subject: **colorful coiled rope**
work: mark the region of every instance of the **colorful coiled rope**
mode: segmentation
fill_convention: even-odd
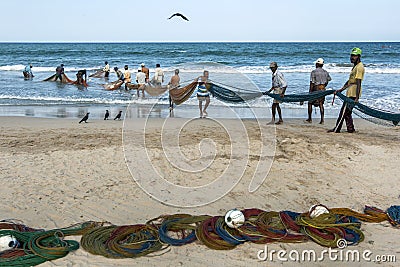
[[[245,220],[244,224],[237,228],[228,227],[223,216],[212,216],[206,215],[194,216],[187,214],[177,214],[160,216],[142,224],[118,226],[101,222],[86,222],[59,229],[46,230],[30,228],[24,225],[10,222],[0,222],[0,237],[7,236],[14,236],[21,246],[0,252],[0,266],[34,266],[49,260],[54,260],[65,256],[70,252],[79,248],[79,242],[72,240],[65,240],[68,235],[82,235],[80,243],[83,249],[92,254],[99,255],[109,258],[135,258],[162,251],[171,246],[180,246],[192,243],[196,241],[214,250],[230,250],[241,244],[248,242],[263,244],[274,242],[305,242],[311,240],[323,246],[330,247],[338,247],[338,241],[345,240],[347,245],[356,245],[364,240],[364,235],[360,228],[362,222],[379,222],[388,221],[397,228],[400,224],[400,206],[391,206],[386,212],[374,207],[366,206],[363,214],[346,208],[331,208],[328,213],[323,213],[318,216],[311,217],[309,212],[303,213],[298,213],[290,211],[266,211],[258,209],[248,209],[242,210]]]
[[[19,241],[20,246],[6,251],[0,252],[0,266],[32,266],[40,264],[49,260],[53,260],[64,257],[71,251],[77,250],[79,247],[79,242],[72,240],[64,240],[64,237],[71,235],[81,235],[89,229],[99,224],[95,222],[90,221],[68,227],[67,228],[55,229],[47,231],[28,227],[21,224],[9,223],[1,223],[0,237],[7,236],[13,236]]]

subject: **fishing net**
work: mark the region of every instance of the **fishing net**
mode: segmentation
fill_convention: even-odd
[[[381,110],[376,108],[369,107],[360,103],[356,102],[350,98],[347,97],[340,93],[337,93],[337,95],[342,101],[346,103],[352,108],[354,113],[359,117],[379,125],[388,126],[397,126],[400,121],[400,113],[396,113],[388,111]]]
[[[222,101],[230,103],[240,103],[245,102],[249,100],[255,99],[263,95],[262,94],[261,92],[253,92],[249,91],[243,92],[236,92],[231,89],[238,89],[233,87],[228,88],[230,86],[217,84],[213,81],[209,90],[212,95],[216,98]]]
[[[296,94],[292,94],[284,95],[284,97],[282,97],[278,94],[264,93],[267,95],[279,101],[284,102],[304,102],[309,101],[307,102],[312,102],[319,99],[331,94],[332,94],[336,91],[331,89],[329,90],[325,90],[315,91],[310,93]]]

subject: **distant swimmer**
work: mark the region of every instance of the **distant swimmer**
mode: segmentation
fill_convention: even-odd
[[[119,112],[114,119],[115,120],[121,120],[122,111],[119,111]]]
[[[109,110],[106,110],[105,117],[104,115],[104,120],[108,120],[108,119],[110,115]]]
[[[89,114],[91,113],[87,112],[85,116],[79,121],[79,123],[83,122],[87,123],[88,117],[89,119]]]
[[[170,19],[175,16],[179,16],[183,19],[187,21],[189,21],[189,19],[183,15],[179,13],[176,13],[172,15],[167,19]]]

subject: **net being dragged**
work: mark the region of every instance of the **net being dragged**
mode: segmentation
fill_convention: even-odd
[[[286,102],[311,102],[317,100],[326,96],[334,93],[336,91],[332,89],[327,89],[329,90],[323,90],[311,92],[312,93],[294,94],[285,95],[282,98],[279,94],[265,93],[266,95],[275,99],[279,101]]]
[[[231,86],[219,84],[212,82],[209,84],[211,85],[209,89],[210,93],[216,98],[222,101],[230,103],[241,103],[254,99],[258,98],[263,95],[262,94],[261,92],[256,92],[248,90],[236,88]],[[237,91],[231,90],[230,88],[235,89],[240,89]],[[241,91],[246,91],[244,92],[239,92]]]
[[[347,97],[340,93],[337,93],[337,95],[341,100],[349,105],[353,110],[355,114],[362,118],[374,123],[382,125],[391,126],[397,126],[400,121],[400,113],[396,113],[388,111],[381,110],[374,108],[369,107],[360,103],[356,102],[352,99]]]

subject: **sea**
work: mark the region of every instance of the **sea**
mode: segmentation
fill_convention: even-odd
[[[111,68],[116,66],[122,69],[127,64],[134,78],[142,62],[150,69],[150,77],[154,74],[155,65],[159,62],[165,73],[165,84],[169,81],[175,69],[179,69],[182,85],[189,83],[202,74],[203,70],[209,70],[211,80],[244,92],[255,92],[268,90],[271,85],[271,72],[268,65],[272,60],[277,62],[288,83],[286,94],[308,93],[310,73],[315,67],[314,62],[319,58],[323,58],[325,62],[324,68],[329,72],[332,78],[327,88],[339,89],[347,80],[352,67],[349,54],[353,47],[359,47],[363,50],[362,59],[366,70],[360,102],[372,107],[396,113],[400,112],[400,42],[394,42],[265,42],[239,42],[181,43],[0,43],[0,116],[22,116],[56,118],[78,118],[87,112],[91,112],[91,118],[101,118],[107,108],[115,115],[120,110],[130,109],[129,116],[136,117],[165,117],[171,115],[168,108],[168,93],[157,97],[147,96],[143,98],[136,96],[136,90],[127,91],[123,89],[112,91],[105,90],[103,85],[116,80],[115,72],[111,72],[109,79],[88,77],[88,88],[57,82],[42,81],[55,73],[55,68],[62,63],[69,78],[75,81],[77,70],[86,69],[89,75],[103,68],[105,60],[109,62]],[[269,118],[272,100],[267,95],[241,104],[228,104],[212,98],[210,106],[210,117]],[[174,117],[189,117],[198,116],[198,102],[194,94],[189,100],[174,108]],[[282,103],[283,117],[306,118],[307,106],[296,103]],[[328,96],[325,105],[326,117],[335,117],[341,105],[339,98],[332,103],[332,96]],[[27,64],[32,64],[33,79],[25,80],[22,71]]]

